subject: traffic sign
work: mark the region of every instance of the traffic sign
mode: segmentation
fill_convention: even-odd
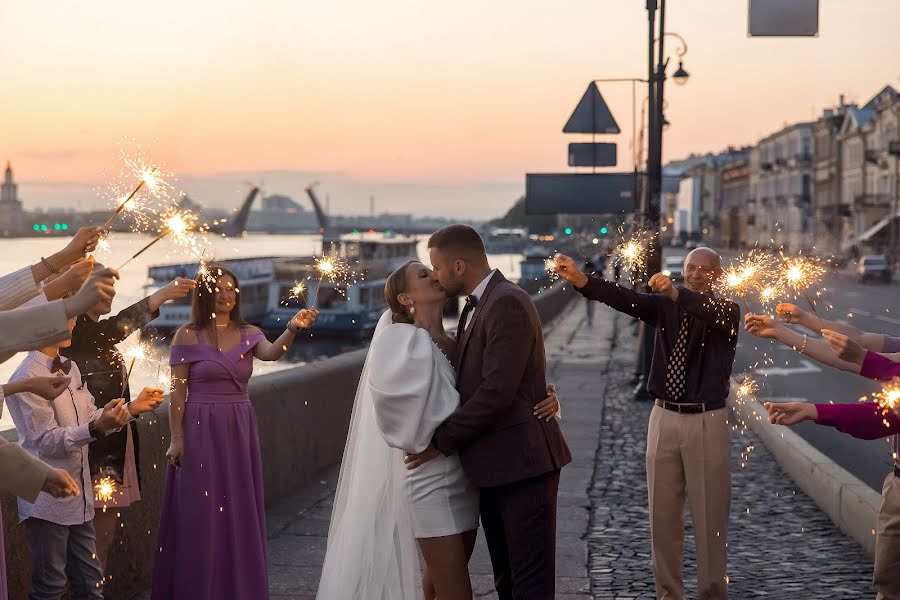
[[[635,212],[636,207],[635,186],[637,174],[633,172],[627,173],[577,174],[526,174],[525,214],[598,214]]]
[[[596,84],[592,82],[588,87],[563,129],[563,133],[617,134],[621,132]]]
[[[752,37],[813,37],[818,35],[819,15],[819,0],[749,0],[748,34]]]
[[[568,147],[568,165],[574,167],[610,167],[617,165],[617,145],[614,143],[570,143]]]

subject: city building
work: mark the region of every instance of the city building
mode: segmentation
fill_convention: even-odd
[[[721,209],[717,211],[719,216],[717,246],[733,249],[748,247],[747,226],[751,216],[748,211],[748,204],[750,192],[749,148],[744,155],[737,157],[722,166],[720,170],[722,197]]]
[[[0,236],[5,237],[12,237],[20,235],[24,228],[24,221],[25,217],[22,203],[18,197],[18,187],[13,178],[13,173],[11,168],[11,164],[7,162],[3,183],[0,186]]]
[[[813,127],[814,145],[814,183],[812,203],[814,216],[814,245],[818,252],[835,253],[841,249],[841,245],[846,238],[847,224],[850,215],[841,202],[841,191],[842,159],[841,142],[838,135],[849,107],[845,103],[842,94],[838,106],[833,109],[826,109]]]
[[[752,219],[748,229],[748,242],[796,249],[810,249],[813,245],[812,225],[813,143],[813,122],[804,122],[790,125],[758,142],[750,153],[749,162],[750,193],[748,209]]]
[[[900,119],[900,94],[891,87],[886,86],[861,108],[851,105],[845,114],[838,136],[841,146],[841,211],[848,216],[848,223],[843,232],[841,249],[855,256],[871,251],[895,254],[897,245],[896,217],[898,209],[897,171],[898,167],[898,123]]]

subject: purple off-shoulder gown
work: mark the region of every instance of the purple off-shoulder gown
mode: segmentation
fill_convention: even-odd
[[[152,600],[218,600],[231,599],[264,600],[269,597],[268,588],[263,483],[256,417],[247,393],[247,384],[252,372],[252,348],[265,337],[259,332],[247,333],[242,329],[240,344],[223,353],[197,335],[200,343],[192,345],[176,345],[171,348],[170,365],[191,364],[183,423],[184,435],[184,454],[181,468],[168,467],[161,514],[152,596]]]

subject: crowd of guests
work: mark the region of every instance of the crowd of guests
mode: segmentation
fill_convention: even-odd
[[[720,255],[705,246],[688,253],[683,266],[684,287],[676,287],[664,273],[654,274],[647,283],[651,293],[641,293],[606,280],[591,261],[580,268],[571,258],[560,255],[554,260],[557,273],[575,286],[588,302],[587,322],[594,318],[590,305],[597,300],[653,326],[655,339],[647,387],[655,402],[648,426],[646,464],[653,567],[657,598],[683,599],[685,595],[682,573],[685,498],[692,513],[697,555],[698,595],[700,599],[723,600],[728,596],[726,565],[728,524],[731,494],[730,445],[726,403],[741,324],[738,303],[714,296],[713,285],[723,272]],[[900,599],[900,416],[876,403],[816,404],[792,402],[765,404],[772,424],[793,425],[808,419],[863,439],[891,438],[891,452],[895,467],[885,478],[882,504],[877,521],[875,561],[873,581],[878,600]],[[776,306],[775,316],[745,314],[744,329],[754,336],[773,339],[826,365],[889,383],[900,375],[900,338],[862,331],[850,325],[821,319],[788,302]],[[789,328],[788,324],[801,326],[818,337]]]
[[[180,278],[110,318],[118,273],[90,257],[104,231],[96,227],[81,228],[63,250],[0,279],[0,363],[25,350],[27,354],[1,392],[17,430],[18,444],[0,437],[0,491],[18,495],[18,517],[25,534],[31,566],[30,600],[59,600],[68,586],[74,599],[100,600],[107,590],[109,553],[124,509],[140,500],[139,446],[136,419],[162,404],[166,390],[146,387],[133,396],[129,388],[125,360],[116,345],[154,319],[163,303],[192,295],[192,320],[176,333],[171,354],[172,374],[169,462],[156,563],[154,599],[265,598],[268,593],[261,471],[255,417],[246,392],[253,359],[277,360],[284,355],[299,329],[311,326],[318,313],[313,310],[300,310],[274,344],[241,317],[239,283],[233,273],[213,265],[193,279]],[[0,520],[0,600],[7,598],[6,569]],[[109,482],[112,493],[95,496],[102,481]]]

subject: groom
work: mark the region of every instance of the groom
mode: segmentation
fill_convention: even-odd
[[[534,417],[532,407],[546,396],[545,357],[541,322],[530,295],[489,266],[482,238],[473,228],[463,225],[451,225],[434,232],[428,244],[435,280],[451,297],[467,293],[466,304],[459,321],[457,367],[461,407],[435,430],[431,445],[423,454],[407,457],[408,468],[415,468],[440,452],[446,455],[458,452],[465,472],[480,489],[481,519],[493,566],[496,587],[500,600],[546,600],[555,597],[555,554],[557,493],[561,468],[571,461],[571,455],[555,418],[548,422]]]

